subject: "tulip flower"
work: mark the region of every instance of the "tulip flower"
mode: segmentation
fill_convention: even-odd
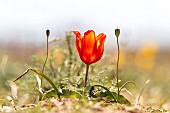
[[[102,57],[104,50],[104,44],[106,36],[104,33],[102,33],[97,36],[95,36],[95,32],[93,30],[89,30],[83,34],[85,35],[83,36],[82,37],[79,31],[73,31],[73,32],[76,36],[76,47],[78,51],[80,57],[82,61],[86,64],[87,64],[86,75],[85,82],[85,86],[86,88],[87,77],[88,73],[89,65],[94,63],[100,60]]]
[[[95,36],[95,32],[92,30],[88,30],[88,31],[84,33],[84,37],[82,36],[81,35],[78,31],[73,31],[76,36],[76,46],[80,57],[82,61],[86,64],[91,64],[96,62],[100,60],[103,54],[104,50],[104,44],[106,36],[106,35],[102,33],[97,36]]]

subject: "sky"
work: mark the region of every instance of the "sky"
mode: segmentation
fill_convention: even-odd
[[[94,30],[97,36],[100,33],[104,33],[107,35],[106,44],[109,45],[116,44],[115,42],[114,29],[118,27],[121,31],[120,40],[121,43],[127,43],[131,46],[138,46],[147,43],[154,43],[161,47],[169,47],[170,41],[170,6],[169,8],[170,0],[0,0],[0,36],[1,42],[20,41],[26,43],[41,43],[45,42],[44,38],[46,29],[51,29],[51,37],[57,37],[64,36],[65,31],[78,30],[83,34],[86,31],[90,29]]]

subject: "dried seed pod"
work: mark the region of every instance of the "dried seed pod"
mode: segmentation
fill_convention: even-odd
[[[117,38],[119,37],[120,33],[120,29],[116,28],[118,29],[115,29],[115,34]]]
[[[48,29],[47,28],[46,33],[47,38],[48,38],[50,34],[50,30]]]

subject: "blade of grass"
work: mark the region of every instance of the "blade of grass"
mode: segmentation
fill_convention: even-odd
[[[142,89],[139,95],[137,103],[139,104],[140,99],[142,94],[143,94],[143,92],[146,88],[148,85],[150,81],[150,79],[148,79],[145,83],[144,87]]]
[[[15,82],[21,78],[25,75],[30,71],[32,71],[36,73],[38,75],[42,77],[47,80],[54,89],[58,96],[59,99],[60,97],[60,95],[58,90],[55,85],[50,79],[51,78],[49,78],[44,74],[39,71],[32,68],[28,68],[25,72],[14,80],[14,82]]]
[[[132,81],[128,81],[122,85],[119,90],[121,92],[122,89],[127,85],[131,83],[132,84],[135,86],[136,86],[134,82]]]

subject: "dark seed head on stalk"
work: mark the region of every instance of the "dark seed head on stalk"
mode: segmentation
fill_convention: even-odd
[[[120,29],[116,28],[118,29],[115,29],[115,34],[117,38],[119,37],[120,33]]]
[[[47,28],[46,33],[47,38],[48,38],[50,34],[50,30],[48,29]]]

